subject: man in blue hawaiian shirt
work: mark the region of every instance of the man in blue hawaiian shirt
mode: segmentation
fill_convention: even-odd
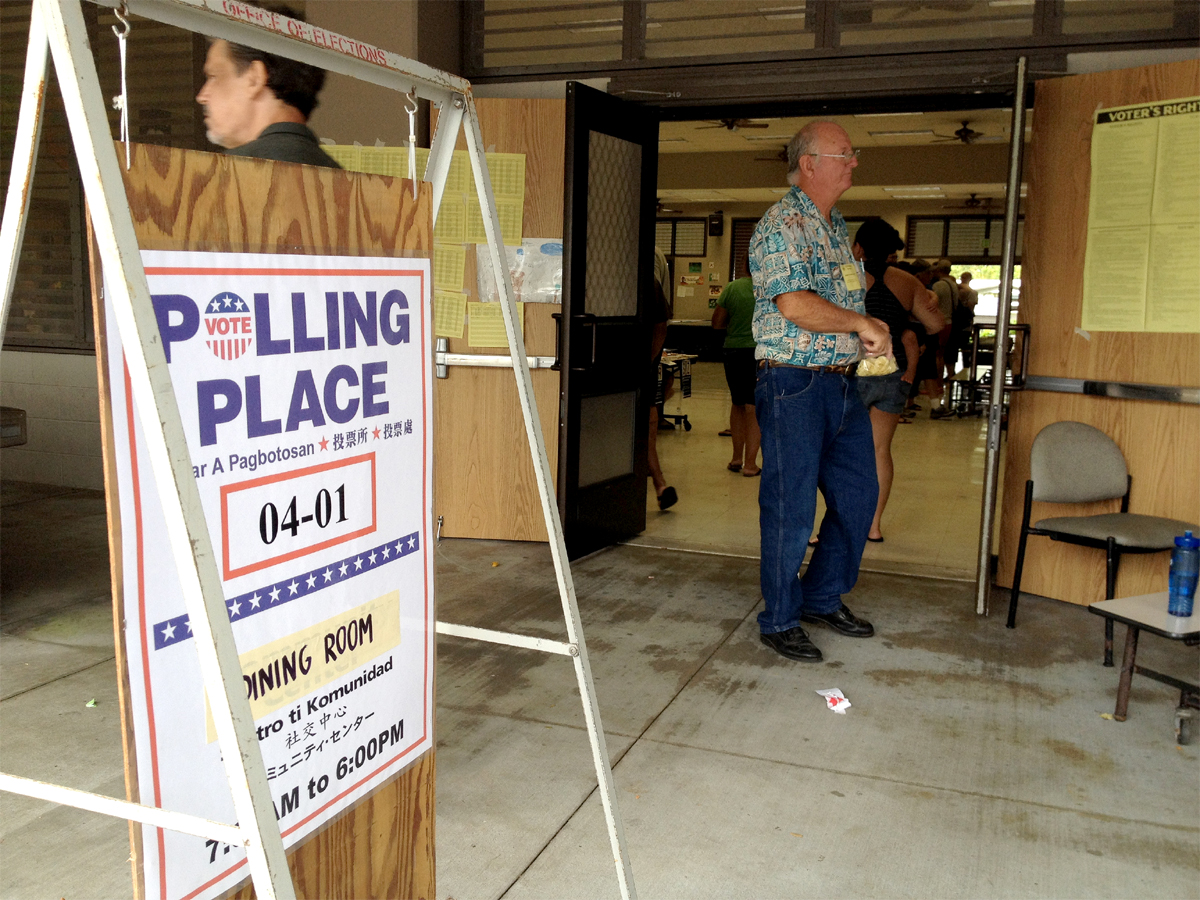
[[[884,355],[891,349],[887,324],[865,315],[863,276],[855,264],[844,220],[834,205],[850,184],[858,158],[845,131],[832,122],[813,122],[801,129],[787,147],[791,191],[767,211],[757,226],[749,246],[749,265],[755,288],[754,334],[759,368],[755,396],[757,417],[762,436],[763,475],[760,490],[761,586],[766,608],[758,617],[762,641],[788,659],[820,662],[822,653],[810,640],[801,623],[822,623],[847,636],[870,637],[875,629],[848,610],[840,598],[855,585],[878,494],[870,417],[858,397],[853,374],[859,357]],[[797,577],[814,527],[817,489],[823,493],[827,508],[810,565],[802,579]]]

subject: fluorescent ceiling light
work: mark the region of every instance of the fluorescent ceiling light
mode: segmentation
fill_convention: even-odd
[[[855,118],[872,118],[894,116],[919,116],[925,114],[922,112],[882,112],[876,113],[853,114]]]
[[[770,193],[782,195],[790,192],[791,188],[770,188]]]
[[[940,193],[930,193],[926,194],[922,193],[916,193],[914,194],[892,194],[890,199],[945,199],[947,195]]]
[[[939,192],[944,189],[939,186],[910,186],[888,187],[883,187],[883,190],[889,192],[901,191],[906,192]]]
[[[992,7],[1030,6],[1034,6],[1034,0],[989,0],[989,6]]]
[[[917,129],[915,130],[872,131],[867,132],[872,137],[885,137],[908,136],[930,136],[935,134],[931,129]]]
[[[743,140],[756,142],[761,141],[781,141],[785,142],[791,140],[791,135],[784,134],[752,135],[742,134]]]
[[[688,139],[683,137],[676,137],[664,138],[660,137],[659,142],[660,144],[664,143],[683,142],[688,142]]]

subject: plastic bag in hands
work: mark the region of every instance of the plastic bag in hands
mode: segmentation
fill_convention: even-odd
[[[889,345],[888,354],[874,357],[868,357],[859,361],[856,373],[859,377],[877,377],[891,374],[898,371],[898,365],[895,360],[892,350]]]

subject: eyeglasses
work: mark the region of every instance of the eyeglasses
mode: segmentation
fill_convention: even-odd
[[[809,153],[805,155],[816,157],[824,157],[836,159],[848,163],[859,158],[860,150],[855,149],[846,153],[838,154]]]

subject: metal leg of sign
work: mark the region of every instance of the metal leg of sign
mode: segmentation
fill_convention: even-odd
[[[116,817],[130,819],[161,828],[212,839],[226,844],[245,846],[245,838],[241,828],[191,815],[116,799],[111,797],[7,774],[0,773],[0,790],[70,806]]]
[[[616,800],[616,794],[574,587],[570,571],[545,445],[535,401],[525,347],[515,304],[510,273],[505,253],[478,119],[473,100],[467,96],[464,129],[492,265],[501,296],[503,316],[540,497],[550,539],[550,546],[563,608],[568,640],[573,659],[592,750],[620,891],[623,898],[636,898],[633,875]]]
[[[3,294],[0,298],[0,338],[5,334],[15,277],[28,214],[30,192],[32,185],[42,126],[47,69],[48,45],[42,13],[36,2],[32,7],[24,82],[2,222],[0,226],[0,264],[3,268]]]
[[[166,527],[195,637],[199,660],[253,881],[260,898],[295,898],[294,890],[248,702],[242,687],[241,669],[224,600],[221,583],[158,330],[82,14],[80,0],[34,0],[42,14],[101,256],[105,263],[116,321],[122,337],[131,381],[152,470],[163,505]]]
[[[466,103],[464,95],[455,95],[452,99],[439,105],[439,115],[431,145],[424,180],[432,183],[433,187],[432,207],[433,211],[433,224],[435,225],[451,167],[456,140],[460,129]]]

